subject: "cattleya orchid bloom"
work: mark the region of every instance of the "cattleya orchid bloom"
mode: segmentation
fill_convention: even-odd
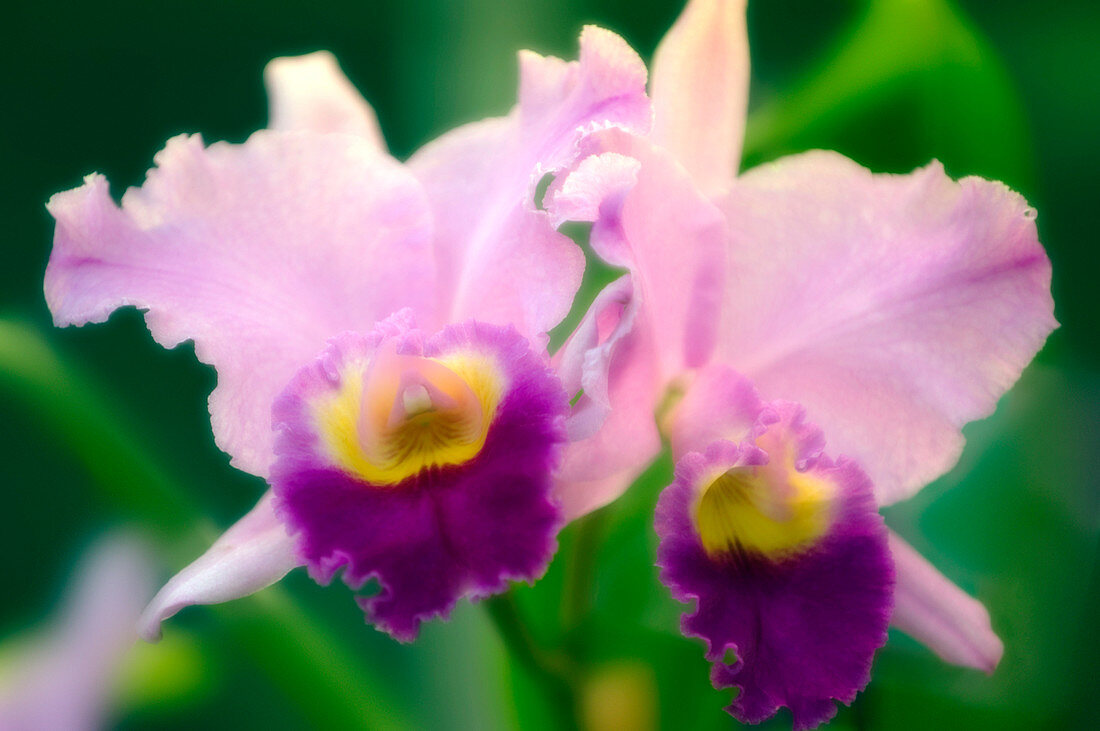
[[[677,463],[674,482],[660,496],[656,520],[661,578],[679,600],[696,603],[681,628],[706,642],[714,686],[740,688],[728,710],[741,721],[759,722],[787,705],[797,728],[817,726],[835,714],[834,699],[849,703],[868,681],[871,661],[891,622],[951,662],[992,672],[1004,651],[984,607],[944,577],[879,519],[876,508],[908,497],[956,463],[963,445],[962,425],[989,414],[1056,326],[1050,292],[1051,266],[1037,238],[1033,209],[1005,185],[976,178],[952,181],[937,162],[908,175],[876,175],[834,152],[811,152],[782,159],[737,176],[748,89],[748,52],[743,0],[691,0],[655,55],[651,90],[656,122],[648,138],[620,129],[601,130],[581,140],[576,162],[557,176],[545,199],[554,221],[592,221],[591,245],[600,258],[629,272],[605,289],[556,359],[563,382],[578,397],[570,420],[571,437],[581,440],[566,457],[563,474],[594,489],[567,493],[585,502],[565,504],[567,514],[580,514],[619,495],[660,449],[660,428],[669,439]]]
[[[116,534],[99,540],[82,559],[67,590],[60,614],[48,630],[16,646],[14,657],[4,657],[0,670],[0,728],[12,731],[43,731],[49,729],[89,731],[105,727],[114,685],[135,642],[133,627],[154,588],[152,570],[145,546],[130,536]]]
[[[414,638],[423,619],[446,614],[461,597],[479,598],[506,589],[510,580],[533,580],[542,574],[555,548],[566,484],[551,480],[564,442],[568,397],[548,365],[546,332],[567,314],[583,273],[583,253],[532,203],[538,179],[572,161],[578,137],[609,125],[645,134],[651,122],[644,65],[619,37],[589,27],[581,35],[579,62],[522,54],[519,104],[508,117],[469,124],[428,145],[404,165],[387,155],[374,115],[326,53],[275,60],[266,69],[272,124],[240,145],[204,145],[198,136],[171,139],[141,189],[130,189],[116,206],[101,175],[88,176],[83,187],[56,195],[47,206],[58,223],[45,281],[47,301],[59,326],[102,321],[121,305],[143,308],[151,335],[166,348],[193,339],[197,358],[218,370],[210,407],[214,437],[236,467],[266,479],[272,490],[202,556],[167,584],[146,610],[139,631],[156,640],[162,621],[186,605],[226,601],[259,590],[301,564],[322,584],[338,573],[354,591],[376,578],[379,593],[358,598],[369,620],[398,639]]]

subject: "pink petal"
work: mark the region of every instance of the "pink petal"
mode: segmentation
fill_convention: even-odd
[[[527,51],[520,54],[520,83],[518,115],[524,140],[530,154],[534,155],[544,171],[554,170],[572,161],[575,152],[571,146],[578,137],[578,127],[587,131],[615,126],[645,134],[650,129],[652,112],[645,90],[647,72],[644,63],[622,38],[612,32],[593,26],[586,26],[581,33],[579,61],[571,63]]]
[[[566,425],[571,443],[567,446],[555,489],[567,521],[606,505],[623,493],[659,452],[660,442],[654,417],[660,392],[654,345],[647,326],[638,322],[640,308],[629,276],[624,276],[607,287],[600,293],[582,322],[556,356],[556,369],[569,395],[584,390],[574,405]]]
[[[580,391],[584,391],[584,397],[606,410],[610,410],[608,383],[608,371],[617,350],[633,332],[639,303],[635,295],[631,275],[624,275],[606,287],[597,296],[585,316],[555,357],[555,369],[565,389],[571,396]]]
[[[626,353],[613,364],[609,398],[612,408],[605,413],[601,427],[592,437],[568,444],[557,478],[555,492],[561,504],[565,520],[570,521],[608,504],[624,493],[660,452],[660,440],[654,419],[654,411],[657,406],[653,387],[654,373],[640,354]],[[593,408],[587,404],[581,408]]]
[[[512,188],[504,189],[496,175],[507,177],[515,158],[510,143],[516,132],[511,120],[493,119],[462,126],[426,146],[409,163],[410,170],[421,180],[432,204],[436,227],[434,242],[439,278],[436,296],[439,319],[420,324],[427,329],[438,328],[450,322],[472,319],[500,324],[511,323],[528,338],[539,337],[565,316],[583,275],[584,257],[574,244],[552,227],[545,213],[527,205],[528,180],[512,174]]]
[[[58,326],[104,321],[115,308],[130,305],[147,310],[146,321],[155,339],[167,348],[194,339],[197,358],[216,367],[219,383],[209,399],[215,439],[239,468],[263,476],[272,458],[271,403],[297,369],[322,349],[327,338],[344,330],[370,330],[374,322],[405,306],[431,311],[432,275],[428,210],[419,184],[397,164],[360,139],[343,135],[258,132],[245,145],[218,144],[204,150],[200,138],[174,138],[156,158],[158,165],[142,188],[127,191],[121,209],[112,202],[105,178],[91,175],[83,187],[54,196],[47,207],[57,221],[54,248],[45,278],[46,298]]]
[[[269,98],[269,128],[279,130],[299,130],[323,133],[345,133],[362,137],[381,152],[387,149],[374,111],[342,72],[334,56],[326,51],[319,51],[307,55],[277,58],[269,62],[263,72]]]
[[[727,187],[738,170],[746,118],[749,83],[749,49],[745,19],[745,0],[691,0],[658,47],[653,62],[652,96],[655,114],[653,138],[656,143],[671,151],[705,192],[714,193]]]
[[[581,36],[581,61],[570,63],[529,53],[521,54],[520,104],[509,117],[482,121],[456,129],[420,150],[408,163],[427,190],[437,222],[436,255],[441,275],[438,292],[447,322],[473,318],[494,322],[513,322],[526,337],[540,336],[560,321],[568,311],[583,274],[583,255],[571,241],[556,232],[548,217],[534,207],[534,189],[542,176],[573,159],[576,140],[588,129],[616,124],[639,129],[648,128],[650,111],[645,94],[645,69],[641,61],[617,35],[590,27]]]
[[[292,569],[304,563],[297,556],[296,543],[288,534],[272,509],[272,496],[269,491],[253,509],[225,532],[205,553],[176,575],[160,590],[143,612],[138,627],[139,636],[152,643],[160,639],[161,623],[185,607],[198,604],[217,604],[250,595],[278,581]]]
[[[992,629],[988,612],[982,604],[965,593],[938,571],[916,551],[891,531],[889,546],[895,562],[897,581],[895,593],[895,608],[891,623],[898,628],[926,645],[945,661],[993,673],[1003,654],[1003,644]]]
[[[976,178],[952,182],[937,163],[905,176],[876,175],[837,154],[814,151],[753,170],[738,180],[723,202],[732,232],[731,265],[722,324],[721,358],[754,381],[763,396],[803,402],[811,419],[823,427],[836,451],[859,460],[875,482],[877,499],[885,505],[908,496],[953,466],[963,446],[962,424],[988,415],[1056,325],[1050,293],[1050,264],[1037,238],[1033,210],[1006,186]]]
[[[723,215],[699,191],[668,153],[622,130],[612,129],[590,135],[580,146],[579,162],[555,182],[548,194],[548,209],[555,220],[594,220],[590,239],[594,250],[609,263],[629,268],[632,276],[618,280],[601,293],[560,356],[559,370],[567,387],[579,385],[585,393],[576,404],[569,424],[572,442],[567,448],[558,488],[568,519],[605,505],[623,493],[660,450],[655,415],[666,387],[686,369],[705,363],[715,343],[717,320],[713,315],[720,303],[727,236]]]
[[[638,159],[614,152],[607,152],[600,154],[593,154],[581,160],[567,177],[552,186],[550,211],[556,226],[568,221],[589,221],[601,226],[617,225],[618,209],[622,204],[621,198],[637,184],[641,163]],[[601,257],[613,264],[625,266],[630,260],[626,242],[618,242],[618,246],[599,252]],[[597,245],[606,245],[606,235],[596,235]]]
[[[33,731],[56,729],[79,731],[103,728],[116,675],[135,640],[134,627],[142,606],[152,592],[152,574],[145,547],[128,537],[114,536],[100,542],[80,564],[57,625],[15,659],[16,667],[6,669],[4,687],[0,687],[0,728]]]
[[[709,445],[718,441],[737,443],[755,438],[758,417],[763,407],[755,387],[749,380],[722,364],[712,364],[698,371],[679,403],[670,414],[665,425],[671,444],[673,459],[678,460],[690,452],[705,452]]]
[[[698,191],[689,177],[668,153],[644,139],[613,128],[590,136],[581,146],[582,159],[560,182],[556,181],[547,206],[556,221],[577,217],[595,221],[591,236],[592,248],[609,263],[629,268],[648,308],[646,319],[652,327],[665,379],[673,378],[686,368],[705,364],[714,346],[718,323],[713,314],[720,306],[728,237],[726,223],[720,211]]]

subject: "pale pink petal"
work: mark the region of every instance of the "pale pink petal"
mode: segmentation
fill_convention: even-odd
[[[477,319],[515,324],[528,337],[539,337],[566,315],[583,274],[583,255],[571,241],[556,232],[547,216],[534,208],[534,191],[541,177],[573,159],[577,139],[587,130],[614,125],[647,130],[651,116],[645,92],[645,69],[641,61],[617,35],[589,27],[582,33],[580,62],[569,63],[528,53],[522,54],[520,104],[509,117],[483,121],[461,127],[423,148],[408,163],[428,191],[437,224],[436,255],[441,275],[438,294],[445,320]]]
[[[590,240],[594,250],[610,263],[628,268],[632,274],[613,283],[599,296],[560,356],[558,364],[564,383],[585,389],[569,421],[571,439],[560,476],[560,494],[568,518],[575,517],[612,501],[625,491],[660,449],[655,417],[667,386],[686,369],[706,363],[716,340],[717,319],[713,315],[720,303],[727,237],[725,222],[719,210],[704,197],[668,153],[623,130],[611,129],[589,135],[579,147],[578,163],[556,180],[548,193],[548,208],[556,223],[565,220],[593,220]]]
[[[598,226],[617,227],[619,210],[622,205],[622,199],[637,183],[642,161],[614,152],[606,152],[601,154],[592,154],[580,161],[572,171],[560,183],[556,181],[549,190],[551,201],[548,207],[556,226],[568,221],[580,221],[593,222]],[[623,243],[609,250],[600,251],[600,256],[612,264],[624,266],[630,262],[629,250],[622,250]],[[597,244],[603,245],[607,235],[596,235]]]
[[[896,569],[895,609],[891,621],[892,625],[926,645],[942,659],[953,664],[970,667],[992,673],[1003,655],[1003,644],[992,629],[988,612],[982,604],[968,595],[944,576],[902,539],[892,532],[888,538]]]
[[[803,402],[809,418],[824,429],[835,452],[858,459],[875,482],[877,499],[885,505],[910,495],[955,464],[964,442],[960,428],[969,421],[987,416],[1056,326],[1050,292],[1050,264],[1037,238],[1033,212],[1022,198],[1001,184],[975,178],[953,182],[936,163],[909,175],[876,175],[837,154],[815,151],[756,169],[739,178],[723,202],[731,228],[731,261],[720,343],[721,359],[754,380],[763,398]]]
[[[269,491],[253,509],[232,526],[201,556],[172,578],[156,595],[141,616],[137,631],[146,641],[155,642],[161,637],[161,623],[187,606],[220,603],[250,595],[278,581],[294,568],[304,564],[297,556],[296,544],[274,513],[271,495]]]
[[[606,287],[598,295],[580,323],[554,358],[555,370],[569,396],[577,399],[568,424],[570,441],[577,441],[590,437],[601,427],[611,407],[608,382],[611,365],[620,347],[626,347],[626,340],[633,335],[639,300],[635,295],[631,276],[625,275]]]
[[[716,339],[718,322],[714,314],[720,307],[728,237],[726,223],[721,213],[694,185],[690,178],[667,152],[619,128],[592,134],[582,142],[580,162],[553,186],[547,206],[556,221],[576,217],[595,221],[590,238],[593,249],[610,263],[628,268],[647,308],[646,320],[652,328],[664,379],[671,379],[687,368],[703,365],[710,356]]]
[[[705,192],[714,193],[728,186],[738,169],[746,119],[749,82],[749,49],[745,19],[745,0],[690,0],[681,15],[659,45],[653,60],[652,93],[655,117],[653,140],[673,153]]]
[[[344,330],[369,330],[375,322],[406,305],[427,312],[433,305],[429,212],[419,184],[395,162],[360,139],[344,135],[258,132],[244,145],[217,144],[205,149],[199,138],[176,137],[156,159],[158,164],[142,188],[127,191],[120,209],[111,199],[105,178],[91,175],[83,187],[54,196],[47,207],[57,220],[54,247],[45,277],[46,298],[58,326],[104,321],[115,308],[131,305],[148,311],[145,319],[155,339],[167,348],[194,339],[197,358],[216,367],[219,381],[209,401],[215,439],[240,469],[264,476],[272,458],[271,403],[297,369],[320,352],[328,338]]]
[[[644,63],[622,38],[612,32],[593,26],[586,26],[581,33],[579,61],[565,65],[561,60],[527,51],[520,54],[520,84],[518,114],[524,146],[543,171],[553,171],[572,161],[575,152],[571,147],[578,137],[578,130],[589,131],[609,127],[619,127],[643,134],[649,132],[652,122],[652,109],[645,91],[647,72]]]
[[[578,394],[566,425],[570,439],[554,489],[569,521],[613,501],[627,489],[661,450],[655,417],[662,389],[654,342],[629,274],[610,284],[597,297],[580,325],[555,357],[555,366],[569,395]]]
[[[663,425],[669,438],[674,461],[691,452],[705,453],[711,444],[717,441],[737,443],[756,436],[753,431],[758,422],[758,416],[763,406],[755,387],[749,380],[722,364],[710,364],[695,374],[681,399],[668,416]]]
[[[68,594],[63,612],[56,625],[15,659],[16,667],[6,669],[5,681],[0,687],[0,728],[13,731],[44,731],[48,730],[87,731],[105,727],[116,676],[136,637],[134,629],[141,608],[153,591],[152,574],[145,547],[130,537],[116,535],[100,542],[77,568],[75,581]]]
[[[342,133],[360,136],[382,152],[387,149],[374,111],[342,72],[334,56],[326,50],[300,56],[276,58],[269,62],[263,73],[269,99],[269,128],[280,130],[299,130],[323,133]]]
[[[526,204],[527,180],[515,175],[512,145],[517,130],[511,119],[490,119],[458,128],[422,149],[408,164],[427,190],[435,216],[435,254],[440,278],[436,293],[438,320],[420,323],[431,330],[462,319],[514,324],[521,333],[530,338],[539,337],[565,316],[583,275],[583,255],[572,242],[551,226],[547,215]],[[511,171],[513,188],[504,190],[495,176],[508,176]],[[514,263],[506,268],[500,262]]]
[[[660,440],[655,421],[655,412],[658,406],[658,375],[654,366],[652,343],[647,342],[644,329],[621,341],[610,367],[608,385],[609,411],[583,397],[574,408],[573,422],[593,417],[584,413],[588,409],[598,410],[599,428],[592,436],[568,444],[556,483],[556,493],[561,503],[565,520],[572,520],[607,504],[620,496],[648,466],[660,451]],[[571,427],[575,430],[579,425],[572,422]]]

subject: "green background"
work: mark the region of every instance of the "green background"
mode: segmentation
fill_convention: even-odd
[[[155,152],[175,133],[200,131],[207,140],[241,141],[267,121],[260,71],[271,57],[327,48],[374,106],[393,152],[401,158],[456,124],[506,112],[514,100],[516,51],[524,47],[573,59],[580,26],[590,21],[621,33],[647,60],[681,3],[629,0],[334,2],[54,2],[10,2],[0,14],[0,466],[2,500],[0,637],[17,634],[49,614],[81,549],[113,525],[139,525],[156,548],[164,577],[203,548],[216,526],[226,526],[253,504],[263,484],[234,470],[213,444],[205,404],[214,372],[196,363],[190,344],[167,352],[153,344],[137,312],[119,312],[105,326],[52,330],[40,288],[53,230],[43,202],[93,170],[108,175],[117,193],[141,182]],[[908,502],[886,510],[887,521],[953,579],[985,602],[1007,649],[993,677],[944,665],[916,643],[895,633],[877,657],[872,684],[832,725],[840,729],[1024,729],[1088,727],[1098,671],[1098,463],[1100,338],[1096,338],[1100,154],[1100,16],[1093,1],[1006,2],[757,0],[749,10],[753,79],[747,165],[815,146],[837,149],[875,170],[906,172],[936,156],[954,174],[1001,178],[1039,209],[1039,232],[1053,262],[1059,329],[992,418],[966,428],[970,443],[958,467]],[[449,624],[433,622],[414,645],[400,646],[368,627],[343,587],[318,588],[298,572],[273,591],[219,608],[189,610],[169,625],[166,645],[142,649],[118,698],[117,726],[122,729],[411,727],[473,729],[550,727],[554,715],[524,669],[512,662],[482,607],[463,604]],[[720,711],[728,695],[711,690],[700,644],[677,634],[678,607],[656,581],[650,512],[671,466],[662,461],[624,499],[563,535],[563,548],[545,580],[515,594],[538,642],[578,656],[598,704],[665,728],[727,728],[736,724]],[[561,607],[559,591],[580,541],[594,541],[593,589]],[[768,727],[790,727],[784,715]]]

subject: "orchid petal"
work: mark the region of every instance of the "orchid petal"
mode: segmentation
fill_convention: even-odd
[[[575,406],[569,423],[571,440],[559,479],[559,493],[569,519],[609,503],[624,492],[660,449],[654,418],[665,389],[684,369],[705,364],[715,344],[718,321],[712,314],[719,306],[725,262],[726,225],[720,211],[706,199],[668,153],[621,129],[610,129],[589,135],[581,144],[577,163],[548,190],[548,209],[556,224],[566,220],[592,220],[590,239],[593,249],[609,263],[628,268],[632,274],[613,283],[600,295],[562,352],[559,364],[566,386],[579,384],[585,391]]]
[[[395,318],[368,334],[344,333],[331,339],[323,354],[298,372],[272,408],[279,433],[271,482],[280,513],[297,536],[311,577],[326,584],[338,573],[354,591],[376,578],[380,591],[356,597],[371,622],[401,641],[414,640],[424,619],[448,615],[461,597],[480,598],[508,590],[511,581],[533,581],[544,573],[555,549],[561,511],[551,497],[552,475],[560,457],[568,400],[546,358],[512,328],[472,322],[448,326],[431,338]],[[418,373],[444,387],[442,379],[453,379],[476,394],[478,413],[485,416],[480,437],[470,441],[451,420],[425,444],[424,422],[413,416],[390,445],[407,448],[427,458],[416,471],[403,472],[374,463],[361,440],[363,417],[369,418],[370,394],[389,391],[395,379],[386,366],[376,367],[380,359],[398,359],[406,373]]]
[[[640,160],[615,152],[606,152],[601,154],[593,154],[580,161],[569,175],[551,187],[549,210],[556,227],[567,221],[592,222],[596,228],[591,238],[599,256],[612,265],[629,266],[631,259],[628,242],[622,240],[620,218],[622,199],[637,183],[641,165]]]
[[[387,148],[374,111],[342,72],[334,56],[326,50],[300,56],[277,58],[269,62],[263,72],[269,99],[269,129],[352,134],[363,138],[383,153]]]
[[[926,645],[947,662],[993,673],[1003,654],[1003,644],[991,627],[989,613],[982,604],[968,595],[943,575],[899,536],[890,532],[889,544],[894,560],[897,578],[894,613],[891,620],[892,625]]]
[[[579,61],[563,64],[559,59],[544,57],[529,51],[520,54],[520,84],[518,114],[522,137],[544,172],[552,171],[572,161],[579,128],[596,129],[618,127],[643,134],[648,132],[652,123],[651,105],[645,93],[647,71],[641,59],[620,36],[592,25],[586,26],[581,33]]]
[[[886,642],[895,578],[887,543],[887,531],[874,502],[870,482],[854,461],[824,456],[822,431],[805,421],[803,408],[791,402],[755,403],[739,399],[742,407],[732,420],[748,422],[756,410],[759,429],[739,445],[725,441],[714,442],[703,452],[690,452],[677,461],[675,479],[658,500],[655,525],[660,541],[657,557],[661,580],[678,600],[695,605],[680,624],[684,634],[705,639],[713,686],[741,688],[727,710],[742,722],[755,724],[772,716],[781,705],[791,708],[794,729],[814,728],[835,714],[834,699],[849,704],[869,680],[873,653]],[[724,479],[736,474],[734,491],[712,503]],[[729,371],[725,378],[731,382],[744,378]]]
[[[162,623],[185,607],[200,604],[217,604],[250,595],[278,581],[294,568],[304,563],[297,555],[296,541],[290,537],[273,510],[272,496],[269,491],[253,509],[232,526],[201,556],[172,578],[156,595],[144,611],[138,624],[138,631],[141,637],[150,642],[160,640]]]
[[[423,322],[425,327],[438,328],[449,322],[470,318],[497,323],[511,322],[529,339],[542,335],[565,316],[583,275],[584,256],[570,240],[553,229],[545,213],[526,206],[522,192],[527,189],[526,180],[518,180],[510,191],[501,188],[495,175],[507,176],[513,153],[508,143],[515,131],[506,119],[490,119],[462,127],[431,143],[410,160],[410,169],[422,181],[436,217],[435,255],[440,275],[437,296],[439,319]]]
[[[675,460],[691,452],[704,452],[711,443],[718,441],[740,442],[758,436],[758,415],[762,408],[759,396],[752,383],[726,366],[712,363],[696,374],[682,399],[669,415],[664,425],[667,430]]]
[[[936,163],[907,176],[876,175],[835,153],[812,152],[758,168],[739,178],[724,203],[732,234],[730,277],[727,283],[719,357],[754,381],[763,397],[799,400],[826,432],[835,451],[858,459],[875,482],[876,498],[885,505],[911,495],[955,464],[964,441],[960,428],[969,421],[987,416],[1056,326],[1050,292],[1050,264],[1037,238],[1033,212],[1021,197],[1000,184],[971,177],[954,183]]]
[[[591,135],[582,142],[580,162],[553,188],[548,208],[557,222],[575,217],[595,222],[591,234],[592,249],[610,263],[628,268],[647,305],[647,320],[660,347],[656,352],[666,379],[707,362],[716,341],[718,321],[713,315],[720,306],[726,258],[727,225],[720,211],[698,191],[684,171],[667,152],[624,130],[612,129]]]
[[[521,54],[520,104],[508,118],[486,120],[459,128],[421,149],[408,164],[425,186],[437,221],[436,255],[441,275],[438,292],[445,318],[431,326],[472,318],[492,322],[512,322],[527,338],[539,337],[566,316],[583,274],[583,255],[571,241],[556,232],[546,214],[534,209],[534,188],[543,175],[573,160],[576,140],[588,129],[616,125],[646,131],[651,116],[645,92],[645,67],[620,37],[596,28],[587,28],[581,36],[580,62],[569,63],[528,53]]]
[[[639,320],[640,303],[634,291],[631,277],[627,275],[610,284],[597,297],[585,317],[556,357],[556,369],[568,393],[579,393],[566,425],[570,440],[556,482],[555,491],[568,521],[605,505],[621,495],[645,469],[660,450],[660,440],[654,417],[660,395],[660,381],[650,328]]]
[[[652,93],[655,116],[653,138],[656,143],[671,151],[704,192],[713,193],[726,188],[737,173],[744,134],[749,86],[749,50],[745,18],[745,0],[691,0],[658,47],[653,60]]]
[[[603,289],[597,296],[580,323],[555,357],[556,370],[567,392],[574,395],[580,392],[603,410],[609,411],[611,407],[609,396],[609,370],[617,348],[633,332],[639,301],[635,295],[631,275],[624,275]],[[571,433],[571,439],[579,438]]]
[[[45,278],[46,298],[58,326],[104,321],[115,308],[130,305],[147,310],[146,321],[155,339],[167,348],[194,339],[197,358],[216,367],[219,381],[209,401],[215,439],[238,468],[263,476],[272,456],[271,403],[300,365],[316,355],[330,335],[349,329],[366,329],[402,306],[430,308],[433,278],[428,211],[419,184],[394,161],[351,136],[258,132],[243,146],[220,144],[204,149],[199,138],[174,138],[156,158],[158,165],[142,188],[127,191],[120,209],[111,199],[105,178],[91,175],[83,187],[54,196],[48,207],[57,221],[54,248]]]

